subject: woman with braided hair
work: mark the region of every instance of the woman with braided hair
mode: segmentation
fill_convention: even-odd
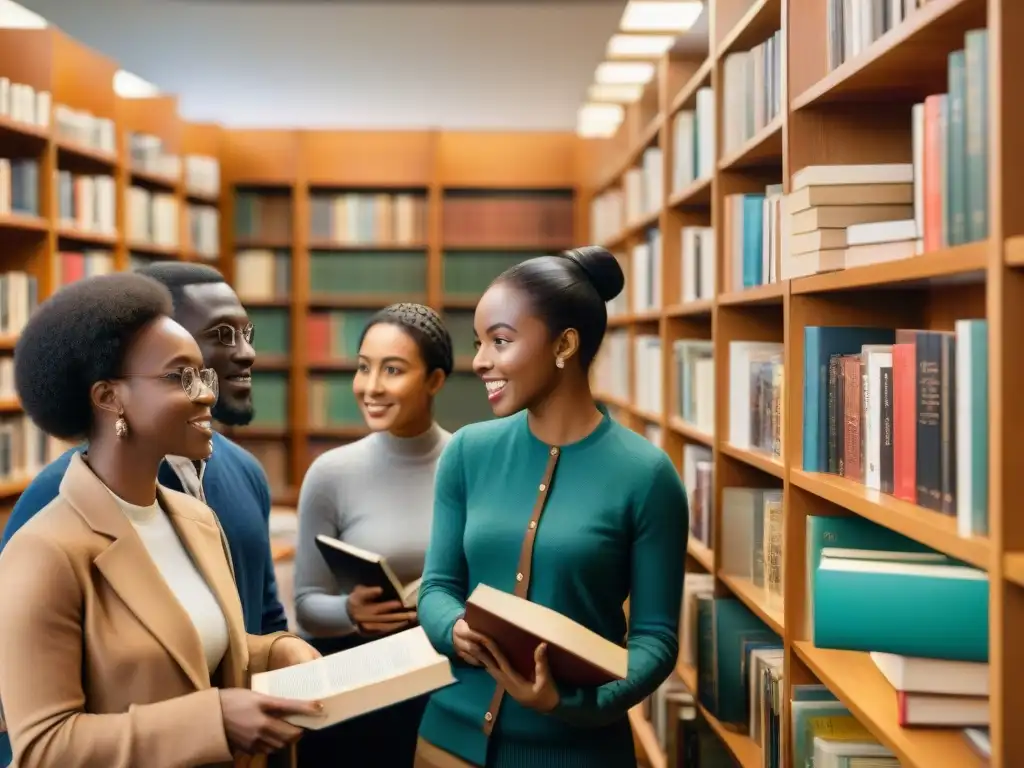
[[[361,585],[345,591],[325,563],[315,543],[321,533],[384,556],[401,582],[407,584],[421,577],[432,520],[434,477],[437,460],[451,436],[434,421],[432,403],[453,369],[452,340],[438,313],[423,305],[402,302],[383,309],[370,319],[360,340],[353,391],[371,434],[353,443],[325,452],[313,462],[303,480],[298,504],[299,528],[295,582],[297,619],[303,633],[325,655],[410,627],[417,616],[396,601],[380,601],[380,589]],[[323,768],[344,764],[367,768],[412,766],[419,721],[426,702],[423,697],[317,732],[309,731],[299,751],[299,765]]]

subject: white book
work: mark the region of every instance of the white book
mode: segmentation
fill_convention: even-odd
[[[287,721],[304,728],[316,730],[428,693],[456,682],[448,659],[435,651],[422,628],[417,627],[387,637],[301,664],[254,675],[251,686],[254,691],[271,696],[302,701],[320,701],[324,708],[321,717],[288,716]]]
[[[912,240],[918,237],[918,223],[914,218],[905,220],[869,222],[850,225],[846,229],[846,245],[851,246],[879,244]]]
[[[914,171],[912,163],[895,164],[831,165],[808,166],[793,174],[791,181],[791,193],[805,187],[822,186],[914,183]]]
[[[889,653],[871,652],[871,659],[896,691],[938,694],[956,696],[989,696],[989,663],[956,661],[903,656]]]

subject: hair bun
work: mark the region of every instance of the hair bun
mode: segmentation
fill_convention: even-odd
[[[613,254],[605,248],[598,246],[585,246],[579,248],[563,251],[561,255],[573,261],[582,269],[602,300],[606,302],[612,300],[621,293],[625,284],[625,277],[620,264]]]

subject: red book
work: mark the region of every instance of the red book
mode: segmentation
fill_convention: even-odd
[[[464,618],[470,628],[494,640],[514,668],[527,679],[533,680],[535,667],[534,652],[541,643],[548,644],[548,661],[552,676],[557,682],[579,686],[596,686],[626,678],[628,669],[628,649],[606,639],[571,619],[551,609],[480,583],[467,600]]]
[[[893,346],[893,424],[894,446],[893,454],[894,480],[894,495],[898,498],[917,504],[916,475],[916,451],[917,405],[916,345],[911,343],[898,343]]]

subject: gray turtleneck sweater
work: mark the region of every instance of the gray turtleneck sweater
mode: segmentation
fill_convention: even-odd
[[[347,600],[316,546],[315,539],[321,533],[384,556],[403,584],[421,577],[430,533],[433,510],[435,470],[439,456],[452,435],[435,423],[430,430],[414,438],[401,438],[381,432],[324,453],[313,462],[302,481],[298,507],[299,525],[295,570],[296,618],[305,634],[316,637],[342,636],[356,631],[347,613]]]

